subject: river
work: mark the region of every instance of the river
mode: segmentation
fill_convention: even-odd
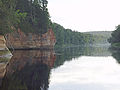
[[[107,46],[100,46],[94,47],[96,46],[91,46],[89,47],[76,47],[63,49],[46,51],[34,50],[27,50],[25,51],[21,50],[15,51],[13,52],[13,56],[8,62],[5,68],[3,77],[1,77],[0,90],[120,90],[120,63],[119,65],[120,59],[120,55],[119,51],[110,51]]]

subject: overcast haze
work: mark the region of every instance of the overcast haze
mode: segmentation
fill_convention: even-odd
[[[70,29],[82,32],[91,31],[110,31],[114,30],[116,25],[120,24],[120,0],[47,0],[49,1],[48,6],[49,11],[51,18],[52,21],[57,23],[65,27],[66,28],[70,28]]]

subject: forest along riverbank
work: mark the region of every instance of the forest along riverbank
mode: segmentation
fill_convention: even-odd
[[[58,89],[59,86],[61,86],[62,90],[66,90],[66,88],[69,88],[67,83],[63,82],[66,81],[70,81],[71,90],[74,90],[78,82],[79,84],[83,83],[79,81],[83,80],[84,82],[84,79],[87,80],[87,78],[91,80],[89,77],[84,77],[82,70],[79,70],[85,68],[88,76],[90,74],[91,76],[93,75],[89,73],[90,70],[91,72],[91,67],[97,68],[96,67],[98,64],[100,68],[104,68],[102,64],[104,61],[106,62],[104,65],[108,64],[111,65],[115,60],[112,59],[112,58],[106,58],[109,56],[111,57],[111,53],[108,50],[109,47],[102,43],[100,46],[100,41],[98,46],[96,46],[95,42],[94,44],[82,47],[62,48],[63,49],[60,48],[55,52],[59,54],[57,55],[56,56],[54,50],[51,51],[47,50],[49,51],[41,50],[43,51],[37,50],[16,50],[13,52],[13,56],[9,61],[7,66],[3,65],[0,66],[4,68],[1,68],[1,77],[3,78],[5,78],[1,80],[0,88],[1,90],[5,90],[8,87],[12,89],[14,84],[16,83],[16,86],[14,86],[14,88],[18,88],[17,87],[24,89],[27,88],[31,89],[32,88],[36,89],[40,88],[44,89],[49,88],[49,90],[54,90]],[[64,79],[65,80],[61,79],[61,83],[59,83],[59,77],[61,78],[62,76],[60,75],[68,75],[68,77],[68,78]],[[70,71],[73,69],[73,71],[76,70],[74,76],[73,76]],[[93,82],[97,80],[99,85],[99,80],[95,78],[94,77]],[[112,63],[108,63],[105,60],[108,60],[111,59],[111,62]],[[97,70],[93,70],[96,74],[98,73]],[[89,63],[90,64],[88,67],[84,67]],[[67,68],[60,68],[62,67],[69,67]],[[71,66],[73,66],[72,68],[68,68]],[[77,74],[77,72],[80,72],[80,74]],[[78,77],[78,80],[76,79],[75,77]],[[69,77],[70,74],[70,77],[73,77],[73,79]],[[74,79],[78,81],[75,81],[72,80]],[[65,87],[62,86],[64,83]],[[93,66],[93,63],[96,63],[96,65],[94,64]],[[33,76],[31,80],[31,75]],[[75,83],[73,85],[72,81]],[[56,76],[58,75],[59,76],[57,78]],[[81,69],[81,65],[83,66]],[[86,83],[89,81],[85,81]],[[84,86],[81,88],[85,88]],[[101,76],[98,77],[102,78]],[[94,60],[91,59],[95,58],[94,59]],[[65,64],[68,63],[68,65]],[[116,63],[113,64],[116,65]],[[6,67],[7,71],[5,69]],[[81,77],[78,76],[82,75],[81,76]],[[110,78],[109,76],[108,80]],[[34,83],[34,84],[31,83],[35,82]],[[60,72],[55,72],[58,71]],[[15,82],[20,82],[18,83]],[[25,84],[22,83],[24,82]],[[79,88],[80,90],[80,87],[78,87]]]

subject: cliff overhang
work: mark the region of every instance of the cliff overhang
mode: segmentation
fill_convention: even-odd
[[[53,31],[51,30],[53,29],[49,29],[47,33],[46,31],[46,33],[41,35],[37,34],[31,33],[26,34],[19,29],[18,30],[12,33],[6,35],[6,44],[9,49],[23,49],[21,50],[26,49],[53,49],[56,42],[56,39]]]

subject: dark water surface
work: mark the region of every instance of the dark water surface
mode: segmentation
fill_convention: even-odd
[[[90,46],[92,47],[78,47],[62,49],[46,51],[36,50],[29,50],[25,51],[21,50],[13,52],[13,56],[8,62],[6,65],[4,70],[0,68],[0,76],[1,80],[0,85],[0,90],[120,90],[120,63],[119,65],[120,59],[120,54],[118,51],[114,51],[110,52],[107,46],[102,46],[94,47]]]

